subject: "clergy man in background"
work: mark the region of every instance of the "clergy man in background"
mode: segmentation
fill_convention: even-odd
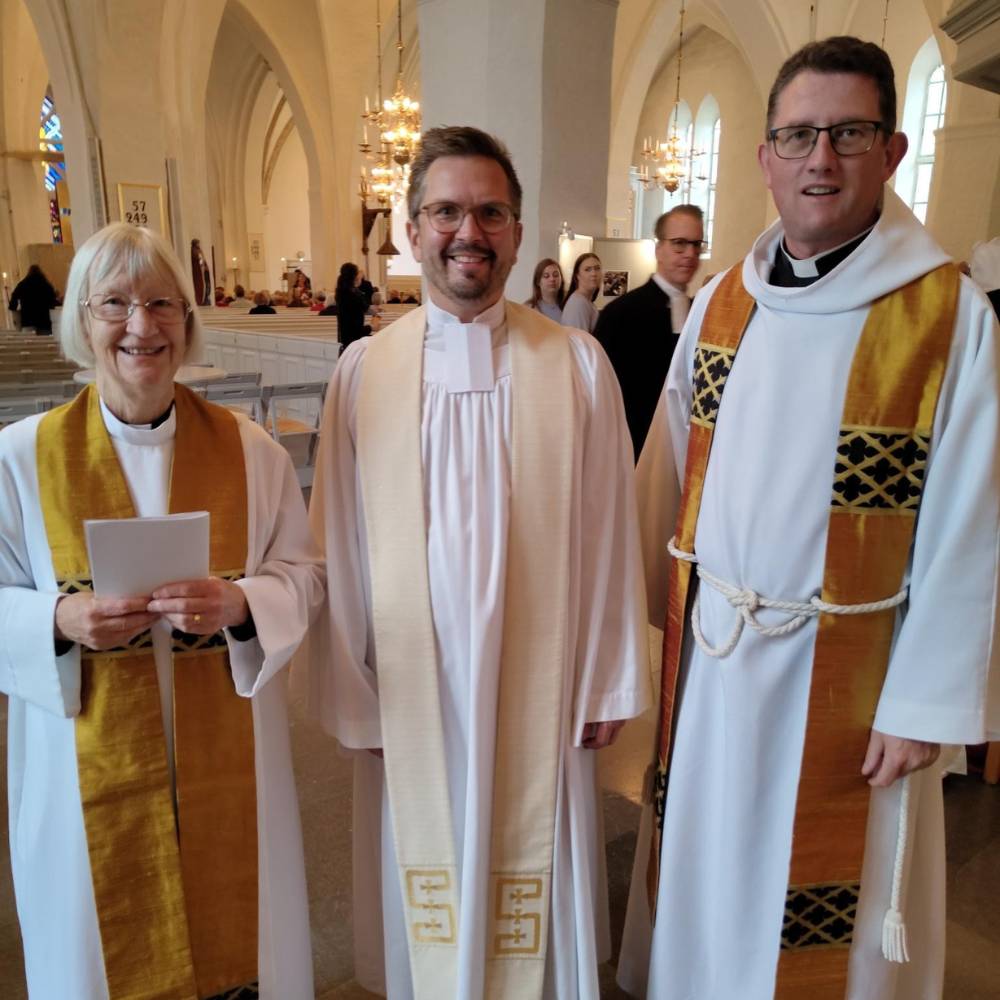
[[[408,235],[428,285],[428,303],[374,337],[352,345],[338,365],[327,396],[320,467],[310,512],[333,575],[329,608],[312,650],[309,691],[327,726],[345,748],[357,751],[354,827],[356,974],[361,984],[394,998],[598,998],[597,964],[608,954],[606,883],[594,750],[611,744],[623,723],[650,704],[645,608],[628,434],[613,371],[596,341],[504,298],[504,286],[521,240],[521,187],[501,142],[472,127],[450,127],[426,132],[410,178]]]
[[[693,306],[638,468],[648,586],[655,615],[666,612],[660,734],[632,885],[620,979],[630,992],[663,1000],[760,1000],[807,997],[859,1000],[941,1000],[944,966],[944,840],[940,746],[981,742],[998,733],[994,634],[998,540],[998,329],[985,297],[958,269],[886,183],[906,152],[907,138],[897,131],[893,68],[881,47],[840,36],[811,44],[788,58],[772,87],[759,160],[780,216],[739,263],[711,283]]]
[[[601,311],[594,334],[606,351],[621,387],[628,425],[637,461],[641,452],[690,303],[687,287],[699,265],[700,255],[704,247],[703,212],[697,205],[682,204],[661,215],[654,226],[657,270],[644,285],[611,302]]]

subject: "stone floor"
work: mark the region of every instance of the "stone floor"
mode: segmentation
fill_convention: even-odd
[[[302,813],[310,894],[317,994],[320,1000],[367,1000],[373,996],[353,982],[351,962],[350,765],[330,740],[310,724],[293,718],[293,746]],[[948,777],[946,799],[949,852],[949,904],[946,1000],[996,1000],[1000,995],[1000,787],[988,787],[975,777]],[[613,927],[620,933],[638,821],[641,778],[652,741],[651,721],[641,720],[627,726],[617,746],[602,753],[607,844]],[[0,835],[0,999],[25,1000],[18,928],[6,855],[6,766],[0,778],[0,796],[4,816]],[[612,967],[602,969],[602,997],[617,1000],[626,996],[614,986]],[[0,697],[0,759],[6,760],[6,700]]]

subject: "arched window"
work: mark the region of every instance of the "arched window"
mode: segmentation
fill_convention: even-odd
[[[936,42],[932,35],[916,53],[908,77],[902,119],[902,129],[910,140],[908,152],[898,168],[894,182],[895,189],[922,222],[926,217],[935,156],[935,131],[944,125],[947,91],[947,86],[942,58]]]
[[[935,156],[935,131],[943,126],[946,100],[946,85],[943,65],[939,64],[930,75],[925,93],[924,111],[917,148],[916,168],[910,204],[915,214],[923,223],[926,219],[926,215]]]
[[[49,195],[50,221],[53,243],[63,243],[63,237],[57,189],[57,185],[65,180],[65,163],[61,158],[64,149],[60,118],[56,112],[50,88],[42,101],[40,112],[39,147],[42,152],[48,154],[59,154],[59,159],[47,160],[45,164],[44,184]]]
[[[702,257],[711,257],[716,209],[716,196],[719,162],[719,150],[721,134],[721,118],[717,117],[713,123],[711,135],[711,146],[708,154],[709,160],[707,198],[706,205],[704,209],[705,216],[704,235],[707,245]]]

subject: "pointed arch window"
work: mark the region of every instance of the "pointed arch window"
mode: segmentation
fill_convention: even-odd
[[[48,194],[50,210],[50,225],[53,242],[59,244],[63,242],[62,224],[58,196],[57,185],[66,180],[66,169],[62,155],[64,151],[61,121],[57,113],[50,88],[42,100],[40,112],[39,137],[39,149],[48,155],[59,154],[44,162],[45,168],[43,182]]]
[[[915,214],[921,222],[925,222],[929,198],[930,186],[935,159],[935,131],[944,125],[947,88],[943,64],[938,64],[928,78],[924,98],[924,112],[922,116],[917,150],[916,165],[912,191],[909,203]]]

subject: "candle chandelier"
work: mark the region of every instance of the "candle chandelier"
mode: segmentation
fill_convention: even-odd
[[[645,189],[659,187],[672,194],[684,183],[695,157],[701,154],[693,150],[685,151],[683,141],[678,130],[683,51],[685,2],[681,0],[675,101],[669,133],[665,141],[658,141],[651,137],[644,138],[639,179]]]
[[[420,104],[406,94],[403,84],[402,0],[398,4],[397,23],[397,47],[398,64],[395,88],[391,98],[383,100],[382,87],[382,57],[380,0],[376,0],[377,56],[377,92],[374,108],[366,96],[362,141],[359,146],[360,151],[373,161],[369,177],[363,167],[360,192],[363,199],[371,195],[383,206],[398,203],[406,193],[410,165],[419,146],[421,131]],[[369,141],[370,129],[374,130],[375,143]]]

